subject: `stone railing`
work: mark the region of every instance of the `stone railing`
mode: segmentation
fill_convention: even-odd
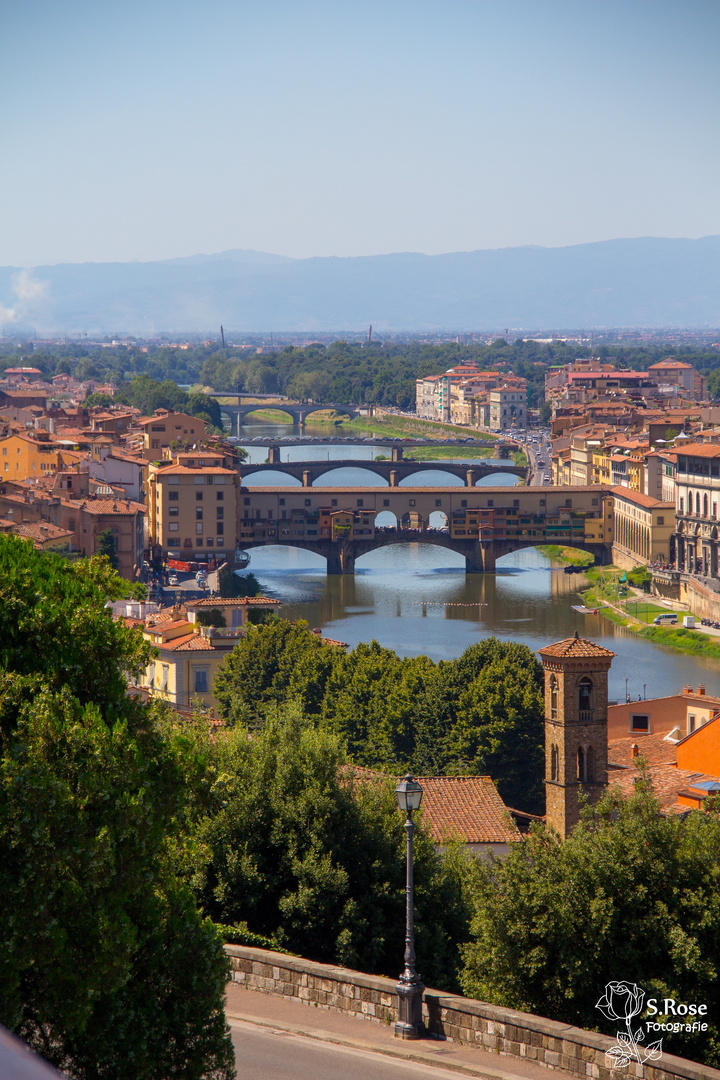
[[[528,1061],[581,1078],[609,1080],[631,1077],[645,1080],[720,1080],[720,1071],[664,1053],[657,1063],[641,1066],[632,1062],[626,1069],[614,1070],[607,1068],[605,1055],[615,1041],[607,1036],[536,1016],[433,990],[426,990],[423,1005],[424,1020],[431,1035]],[[227,945],[226,950],[231,964],[233,981],[249,989],[296,999],[307,1004],[352,1014],[389,1025],[397,1019],[395,980],[365,974],[280,953],[243,946]]]

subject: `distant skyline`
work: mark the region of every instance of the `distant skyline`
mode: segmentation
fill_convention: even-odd
[[[85,0],[29,0],[16,4],[0,6],[1,266],[29,267],[60,262],[158,260],[241,248],[300,258],[415,251],[427,254],[530,245],[557,247],[625,237],[697,237],[720,234],[720,130],[720,4],[715,0],[354,0],[208,0],[124,0],[121,5]]]

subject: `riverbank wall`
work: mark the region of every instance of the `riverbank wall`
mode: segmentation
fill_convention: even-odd
[[[424,1021],[431,1036],[448,1039],[508,1057],[523,1059],[583,1080],[618,1080],[629,1077],[639,1080],[720,1080],[720,1071],[664,1053],[656,1063],[632,1063],[620,1070],[608,1067],[607,1053],[616,1041],[610,1037],[559,1022],[426,988],[423,1004]],[[387,1025],[397,1020],[397,993],[395,980],[248,946],[227,945],[225,949],[231,963],[232,981],[248,989],[294,999],[315,1007],[348,1013]]]
[[[706,587],[703,583],[687,575],[668,572],[653,575],[651,590],[652,594],[673,601],[681,603],[694,613],[697,617],[710,619],[714,622],[720,620],[720,594]]]

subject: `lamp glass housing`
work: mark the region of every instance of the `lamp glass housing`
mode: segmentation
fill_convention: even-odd
[[[408,773],[399,783],[395,790],[398,803],[400,810],[408,814],[417,811],[420,807],[422,799],[423,790],[419,783]]]

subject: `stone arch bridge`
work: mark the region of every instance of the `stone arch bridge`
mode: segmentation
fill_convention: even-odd
[[[327,559],[327,574],[354,574],[356,559],[370,551],[393,544],[412,542],[444,547],[464,556],[468,573],[494,571],[496,559],[518,549],[550,543],[572,546],[588,551],[601,564],[611,561],[612,527],[606,512],[611,490],[601,487],[530,488],[526,487],[450,487],[313,488],[309,487],[240,488],[237,529],[239,547],[247,549],[270,545],[296,547],[315,552]],[[449,527],[435,530],[429,525],[432,513],[442,513]],[[395,515],[395,527],[376,526],[380,513]],[[478,525],[478,520],[491,521],[492,525]]]
[[[470,463],[455,463],[441,460],[435,461],[406,461],[401,459],[394,461],[382,461],[363,459],[337,459],[327,462],[316,461],[294,462],[281,461],[278,453],[276,461],[272,461],[254,465],[242,463],[238,467],[241,478],[269,472],[281,472],[301,481],[303,487],[311,487],[319,477],[342,468],[359,468],[374,473],[386,481],[390,487],[395,487],[405,478],[427,470],[440,471],[459,477],[467,487],[473,487],[479,479],[495,474],[511,474],[526,479],[529,470],[525,467],[512,464],[494,465],[486,464],[481,461]]]
[[[244,418],[250,414],[265,409],[271,409],[288,414],[296,425],[302,428],[305,424],[307,417],[313,413],[332,410],[340,415],[354,418],[361,415],[361,410],[357,407],[333,403],[291,403],[275,399],[242,404],[240,400],[242,395],[219,394],[210,396],[219,401],[221,412],[227,415],[231,423],[232,428],[237,437],[241,437],[242,427]],[[219,400],[237,396],[238,400],[236,404],[231,404]]]

